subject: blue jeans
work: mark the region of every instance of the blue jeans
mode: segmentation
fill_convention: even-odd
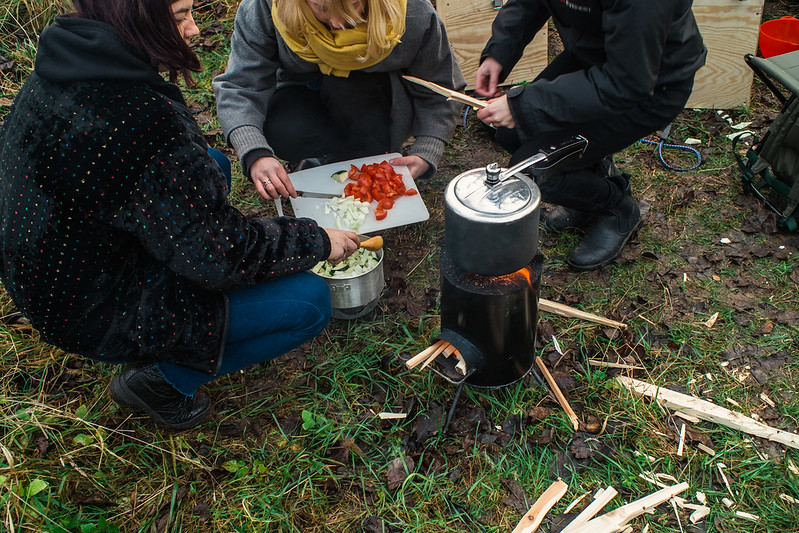
[[[330,321],[332,310],[330,290],[324,279],[310,273],[301,273],[228,293],[229,307],[228,331],[218,375],[214,376],[172,364],[159,363],[158,367],[168,382],[184,394],[191,396],[202,385],[224,375],[279,357],[318,335]]]
[[[229,160],[225,154],[220,151],[213,148],[209,147],[207,151],[217,163],[225,176],[227,180],[228,192],[231,190],[232,179],[231,164]]]

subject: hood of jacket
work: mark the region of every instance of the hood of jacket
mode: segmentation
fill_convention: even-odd
[[[102,22],[88,19],[59,16],[53,24],[44,30],[40,36],[34,70],[42,79],[58,83],[67,83],[91,80],[140,81],[152,84],[164,84],[164,80],[153,67],[149,65],[145,55],[122,41],[112,26]]]

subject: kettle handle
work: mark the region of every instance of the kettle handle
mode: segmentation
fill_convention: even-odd
[[[532,167],[532,174],[537,177],[549,174],[562,164],[576,156],[582,157],[588,145],[588,140],[581,135],[577,135],[562,142],[542,149],[536,154],[518,163],[502,173],[498,181],[502,181],[523,170]]]

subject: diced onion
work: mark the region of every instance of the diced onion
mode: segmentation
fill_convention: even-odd
[[[343,229],[357,231],[369,212],[369,204],[356,199],[352,197],[338,197],[330,199],[326,204],[324,209],[325,214],[333,213],[335,217],[335,224],[337,229]]]

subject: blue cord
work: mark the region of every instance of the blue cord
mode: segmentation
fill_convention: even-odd
[[[464,112],[463,117],[462,125],[464,129],[465,130],[467,126],[467,117],[469,112],[472,108],[471,106],[467,105]]]
[[[679,172],[683,172],[693,170],[699,167],[701,163],[701,155],[699,151],[691,147],[684,145],[669,144],[665,142],[671,129],[671,125],[668,125],[663,131],[660,136],[660,140],[656,142],[645,139],[641,139],[641,142],[658,146],[658,156],[661,163],[667,168]],[[693,153],[696,158],[696,163],[692,166],[688,168],[683,168],[675,167],[667,163],[663,155],[663,148],[669,148],[687,151]]]

